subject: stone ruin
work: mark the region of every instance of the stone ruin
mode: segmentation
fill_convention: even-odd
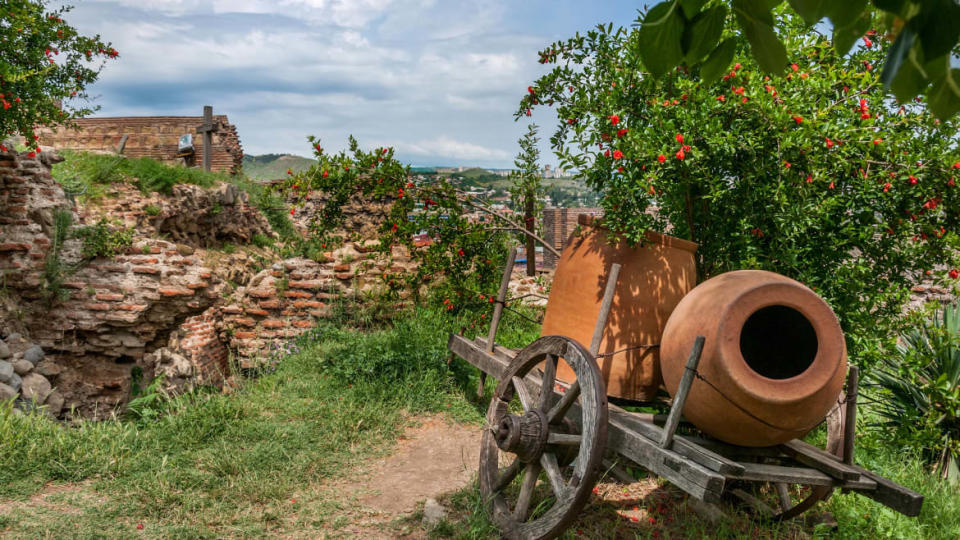
[[[341,298],[356,298],[376,288],[383,276],[410,270],[410,258],[399,249],[385,259],[366,241],[349,242],[323,256],[323,262],[301,259],[280,260],[271,251],[252,247],[230,252],[218,250],[228,243],[247,245],[256,234],[275,238],[263,216],[235,186],[224,183],[208,190],[192,185],[175,185],[172,195],[144,194],[125,182],[111,185],[105,198],[82,206],[70,201],[49,171],[57,156],[48,150],[33,158],[11,150],[0,154],[0,370],[0,400],[14,398],[19,409],[40,406],[55,418],[106,418],[124,407],[137,383],[141,388],[162,374],[165,389],[176,394],[198,385],[222,385],[234,368],[256,367],[279,343],[299,336],[332,314],[332,301]],[[59,258],[75,271],[65,274],[61,289],[69,294],[65,299],[46,303],[44,265],[53,248],[55,211],[70,212],[75,226],[93,225],[104,217],[136,230],[132,246],[114,257],[83,260],[81,239],[67,238]],[[385,216],[385,209],[360,203],[347,208],[348,219],[368,225]],[[306,208],[315,210],[324,198],[312,193]],[[305,231],[308,214],[301,214],[294,225]]]

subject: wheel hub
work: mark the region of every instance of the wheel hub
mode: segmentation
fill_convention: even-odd
[[[497,446],[503,451],[516,454],[521,461],[525,463],[533,462],[539,459],[545,447],[549,432],[547,416],[539,410],[531,410],[522,416],[508,415],[504,416],[499,425],[495,437]]]

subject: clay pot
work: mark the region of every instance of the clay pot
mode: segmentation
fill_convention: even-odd
[[[626,242],[608,243],[608,231],[585,216],[581,216],[581,228],[571,236],[558,263],[542,326],[542,335],[559,335],[571,337],[589,349],[611,265],[617,263],[622,265],[608,322],[599,351],[616,355],[597,357],[605,382],[608,395],[646,402],[654,397],[662,381],[659,370],[659,348],[640,348],[636,346],[659,344],[664,325],[677,304],[696,284],[695,250],[697,246],[691,242],[652,232],[646,233],[644,244],[631,247]],[[557,374],[559,379],[568,382],[575,380],[572,371],[561,361]]]
[[[698,371],[702,379],[695,379],[683,411],[684,417],[709,435],[730,443],[747,446],[770,446],[801,437],[823,420],[839,395],[847,368],[844,337],[836,317],[828,305],[810,289],[792,279],[767,271],[745,270],[722,274],[700,284],[678,304],[664,330],[661,347],[661,367],[666,388],[671,395],[676,392],[696,336],[704,335],[705,343]]]

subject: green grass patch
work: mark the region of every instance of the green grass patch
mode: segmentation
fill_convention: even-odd
[[[121,156],[80,152],[62,151],[65,162],[54,165],[52,175],[73,196],[96,198],[102,196],[105,191],[104,186],[131,179],[137,187],[145,193],[156,192],[167,194],[172,193],[172,187],[177,184],[192,184],[204,187],[210,187],[220,181],[229,181],[231,176],[221,173],[206,172],[200,169],[173,166],[165,164],[150,158],[128,158]]]

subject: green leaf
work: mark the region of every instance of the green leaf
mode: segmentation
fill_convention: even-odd
[[[699,14],[704,5],[707,3],[707,0],[680,0],[680,4],[687,19],[692,19]]]
[[[953,68],[947,72],[939,80],[935,81],[928,95],[928,102],[931,112],[942,120],[946,120],[958,112],[960,112],[960,69]]]
[[[872,18],[870,12],[865,12],[859,18],[854,20],[851,25],[841,26],[835,24],[833,34],[833,43],[836,50],[840,55],[846,55],[850,50],[854,43],[869,30],[872,22]]]
[[[929,83],[929,79],[923,65],[919,62],[918,45],[915,44],[911,49],[896,75],[890,85],[890,89],[899,101],[906,101],[922,93]]]
[[[700,14],[685,28],[685,35],[688,39],[688,44],[685,59],[688,64],[696,63],[716,47],[723,30],[727,12],[726,6],[719,5]]]
[[[733,60],[736,50],[736,44],[735,39],[729,38],[721,43],[710,55],[701,67],[700,76],[703,83],[711,83],[720,78],[727,70]]]
[[[893,81],[907,57],[917,36],[911,28],[904,28],[900,33],[893,45],[888,52],[886,57],[884,69],[881,75],[881,82],[889,89]]]
[[[769,11],[757,12],[756,7],[760,2],[756,0],[734,0],[733,5],[739,23],[750,43],[753,54],[759,65],[765,72],[774,73],[782,71],[787,63],[786,49],[772,29],[772,17]]]
[[[840,26],[849,26],[855,23],[863,13],[868,4],[868,0],[844,0],[840,1],[832,1],[828,2],[828,6],[827,15],[835,27]]]
[[[957,38],[960,33],[960,7],[952,0],[926,0],[923,4],[923,11],[907,24],[915,27],[923,46],[924,58],[929,61],[949,53],[957,43]]]
[[[879,9],[884,11],[896,14],[900,13],[903,7],[907,0],[873,0],[874,6]]]
[[[830,2],[830,0],[788,0],[791,7],[809,24],[814,24],[822,19],[827,14]]]
[[[732,5],[733,10],[740,16],[743,16],[770,26],[774,23],[772,15],[770,11],[771,7],[770,3],[764,0],[733,0]]]
[[[655,77],[659,77],[676,67],[683,60],[682,37],[684,26],[684,22],[678,10],[676,2],[664,2],[651,9],[647,14],[638,32],[638,42],[639,52],[645,66]]]

